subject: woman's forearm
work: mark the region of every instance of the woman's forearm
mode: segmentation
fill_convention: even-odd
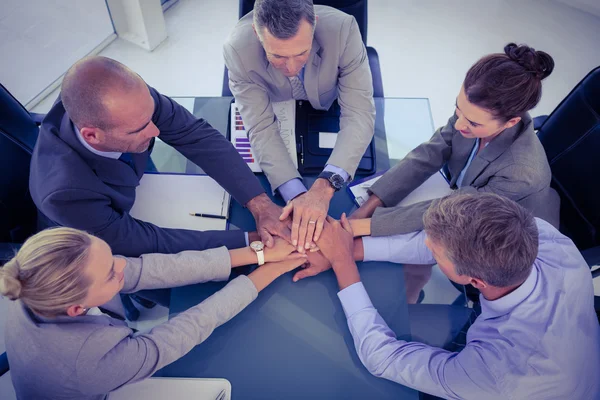
[[[228,250],[231,260],[231,267],[233,268],[252,264],[256,264],[258,260],[256,253],[249,247],[242,247],[244,248],[232,249]]]
[[[364,218],[362,219],[349,219],[350,224],[355,237],[366,236],[371,236],[371,218]]]

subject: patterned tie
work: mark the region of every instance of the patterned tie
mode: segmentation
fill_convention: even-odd
[[[303,83],[299,78],[298,76],[294,76],[292,77],[288,77],[289,80],[292,88],[292,95],[295,100],[308,100],[306,92]]]

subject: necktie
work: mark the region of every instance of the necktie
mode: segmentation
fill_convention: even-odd
[[[292,90],[292,95],[295,100],[308,100],[307,95],[304,86],[303,82],[297,77],[299,76],[294,76],[292,77],[288,77],[289,80],[291,84]]]

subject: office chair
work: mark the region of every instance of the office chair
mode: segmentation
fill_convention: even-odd
[[[571,238],[591,267],[600,264],[600,185],[598,174],[600,167],[600,92],[600,67],[597,67],[584,77],[550,115],[536,118],[538,125],[538,136],[545,149],[552,173],[552,186],[558,193],[561,199],[560,220],[560,231]],[[595,300],[597,313],[600,309],[600,297],[596,296]],[[600,269],[592,273],[594,278],[600,276]]]
[[[360,30],[363,41],[366,45],[367,40],[368,4],[368,0],[314,0],[314,5],[325,5],[333,7],[353,16],[356,20]],[[373,83],[373,93],[374,97],[384,97],[383,87],[379,60],[377,51],[372,47],[366,46]],[[241,18],[253,10],[255,0],[239,0],[239,18]],[[222,90],[222,96],[232,96],[228,83],[228,70],[225,66]]]
[[[10,259],[23,241],[32,234],[36,232],[37,210],[30,196],[29,189],[29,174],[31,155],[36,142],[39,130],[38,126],[44,116],[38,114],[32,115],[11,94],[4,86],[0,85],[0,169],[2,173],[0,177],[0,264]]]

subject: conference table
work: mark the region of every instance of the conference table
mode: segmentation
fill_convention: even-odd
[[[315,276],[293,283],[291,273],[279,278],[259,294],[258,298],[237,316],[213,332],[210,337],[185,356],[157,372],[154,376],[224,378],[232,382],[232,399],[419,399],[419,393],[413,389],[371,375],[358,358],[342,307],[337,297],[338,288],[334,273],[330,270]],[[403,265],[381,262],[358,263],[362,281],[376,308],[399,339],[420,341],[436,346],[453,348],[455,339],[473,319],[472,311],[459,291],[450,286],[449,300],[417,304],[405,294],[413,288]],[[375,142],[377,171],[389,169],[415,147],[430,138],[434,130],[428,98],[376,98]],[[187,108],[197,117],[205,119],[223,134],[227,133],[231,97],[182,97],[174,99]],[[199,303],[223,287],[225,282],[212,282],[171,289],[170,312],[171,317]],[[157,141],[152,156],[156,172],[198,174],[203,171],[164,143]],[[233,200],[230,212],[230,229],[255,230],[254,221],[249,211]],[[348,192],[340,189],[332,199],[329,212],[335,218],[356,208]],[[417,279],[415,283],[425,299],[436,299],[440,290]],[[255,266],[234,269],[231,278],[250,272]],[[270,196],[272,191],[264,175],[258,174],[259,179]],[[304,176],[305,183],[309,186],[316,176]],[[283,201],[277,195],[275,202],[283,206]]]

